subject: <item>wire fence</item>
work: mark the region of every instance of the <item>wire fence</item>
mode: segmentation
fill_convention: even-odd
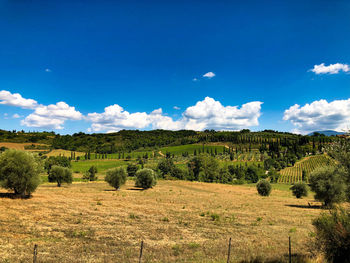
[[[228,241],[227,259],[227,263],[230,263],[233,258],[233,255],[231,258],[231,244],[232,238],[230,237]],[[291,238],[289,235],[288,242],[288,262],[291,263],[292,263],[292,251],[291,242]],[[36,244],[34,245],[33,254],[33,263],[38,263],[38,245]],[[140,248],[139,252],[138,263],[142,263],[142,259],[144,248],[144,241],[142,240],[140,244]]]

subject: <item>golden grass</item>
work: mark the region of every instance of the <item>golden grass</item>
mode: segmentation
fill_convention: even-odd
[[[46,154],[48,157],[53,156],[60,156],[71,157],[71,151],[67,150],[59,149],[55,149],[51,150],[48,154]],[[79,156],[83,156],[86,154],[82,152],[75,152],[75,156],[77,157]]]
[[[269,198],[258,196],[254,187],[214,184],[180,181],[161,181],[152,189],[141,191],[133,189],[133,181],[129,181],[121,190],[115,191],[104,182],[77,183],[59,188],[52,184],[41,185],[29,200],[21,200],[0,198],[0,258],[5,262],[31,262],[34,243],[38,245],[38,262],[137,262],[140,240],[145,242],[143,262],[226,262],[227,240],[232,236],[232,262],[257,256],[268,257],[281,257],[288,252],[288,235],[292,236],[293,253],[306,254],[309,235],[313,230],[311,220],[320,213],[319,209],[306,208],[309,199],[297,200],[287,191],[274,190]]]
[[[36,145],[44,145],[46,144],[34,143],[18,143],[4,142],[0,142],[0,147],[5,147],[9,149],[24,150],[25,150],[25,146]],[[44,150],[39,150],[35,149],[35,151],[46,151]],[[31,151],[33,150],[29,150],[27,151]]]

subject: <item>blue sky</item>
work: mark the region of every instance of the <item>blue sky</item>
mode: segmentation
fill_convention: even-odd
[[[350,18],[350,1],[77,1],[0,1],[0,129],[51,130],[64,134],[78,132],[108,132],[123,129],[197,129],[236,130],[246,128],[253,130],[271,129],[304,133],[312,131],[329,129],[342,130],[350,127]]]

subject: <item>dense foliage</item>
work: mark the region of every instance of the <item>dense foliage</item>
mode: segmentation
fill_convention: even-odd
[[[83,178],[84,180],[91,181],[96,181],[98,179],[96,173],[97,175],[98,170],[96,166],[92,165],[94,166],[92,166],[84,173]]]
[[[323,213],[312,222],[316,229],[316,244],[317,248],[321,250],[324,254],[328,262],[336,262],[349,263],[350,261],[350,212],[343,210],[334,210],[329,213]]]
[[[292,190],[293,195],[297,198],[306,197],[308,195],[308,191],[307,186],[304,182],[297,182],[299,183],[295,183],[290,189]]]
[[[346,187],[344,179],[345,177],[345,170],[340,167],[327,166],[325,167],[321,167],[312,172],[310,176],[310,184],[311,190],[315,192],[315,199],[324,202],[324,206],[332,206],[333,204],[341,202],[345,200]]]
[[[117,168],[107,171],[106,175],[105,180],[108,184],[118,190],[120,187],[126,183],[127,175],[127,174],[124,168],[120,167],[121,168]]]
[[[71,170],[69,168],[56,165],[53,165],[50,170],[48,178],[49,182],[57,182],[57,186],[59,187],[63,184],[61,183],[65,183],[69,184],[72,183],[73,179]]]
[[[156,177],[155,173],[152,169],[144,168],[145,169],[138,170],[136,173],[136,175],[135,186],[138,187],[145,189],[151,188],[156,185]]]
[[[260,180],[257,184],[256,187],[259,194],[259,195],[264,196],[269,196],[271,192],[272,188],[270,183],[267,180],[263,179],[264,180]]]
[[[45,169],[46,169],[48,174],[50,174],[51,167],[55,165],[58,166],[69,168],[71,167],[71,163],[69,159],[67,157],[63,156],[50,156],[49,158],[45,160]]]
[[[16,195],[25,196],[30,194],[35,191],[41,180],[40,177],[40,173],[42,170],[42,165],[41,161],[32,154],[27,152],[14,150],[8,150],[0,155],[0,183],[1,187],[8,189],[12,189]]]

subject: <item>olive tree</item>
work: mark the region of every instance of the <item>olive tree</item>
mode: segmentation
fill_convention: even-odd
[[[152,188],[155,184],[156,186],[156,177],[155,172],[151,169],[145,168],[138,171],[137,171],[136,175],[135,186],[138,187],[145,189]]]
[[[108,184],[118,190],[121,186],[125,184],[127,178],[127,174],[124,168],[120,167],[121,168],[117,168],[107,171],[106,175],[105,180]]]
[[[257,190],[259,194],[259,195],[264,196],[269,196],[271,192],[272,188],[270,183],[267,180],[263,179],[259,181],[256,186]]]
[[[68,184],[72,183],[73,179],[71,170],[68,168],[55,165],[51,167],[50,172],[48,178],[50,182],[57,182],[57,186],[60,187],[62,183],[68,183]]]
[[[317,169],[311,173],[309,183],[310,181],[310,186],[311,190],[315,192],[315,199],[325,203],[323,204],[326,206],[332,206],[333,204],[341,202],[345,200],[346,194],[345,173],[344,169],[340,167],[327,166],[325,167],[321,167]]]
[[[32,192],[34,192],[40,183],[41,181],[40,177],[40,173],[43,169],[41,161],[32,154],[27,152],[15,150],[7,150],[0,155],[0,186],[4,188],[14,190],[15,195],[23,196],[30,196]]]
[[[295,183],[290,189],[295,197],[299,199],[300,198],[304,196],[306,197],[308,195],[308,191],[307,186],[304,182],[297,182],[299,183]]]

